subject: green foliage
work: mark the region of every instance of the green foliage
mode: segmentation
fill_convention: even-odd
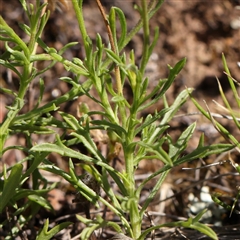
[[[10,201],[11,201],[16,193],[16,189],[18,188],[20,179],[21,179],[22,167],[23,169],[22,164],[16,164],[11,170],[11,172],[8,178],[4,180],[3,185],[3,189],[1,189],[2,195],[1,193],[0,200],[0,212],[1,214],[3,210],[9,202]]]
[[[46,220],[42,230],[39,233],[36,239],[39,240],[45,240],[52,239],[52,237],[53,237],[59,232],[63,229],[67,227],[73,223],[69,222],[65,222],[61,223],[53,228],[49,231],[48,230],[49,221],[47,218]]]
[[[182,227],[187,228],[194,229],[204,234],[212,239],[213,239],[217,240],[218,238],[215,232],[209,227],[204,224],[200,223],[199,221],[203,215],[207,210],[206,208],[199,213],[197,215],[195,218],[189,218],[188,220],[184,221],[172,222],[156,226],[149,228],[143,232],[139,239],[143,240],[144,239],[146,238],[147,234],[156,229],[158,229],[162,227]]]
[[[225,106],[223,106],[218,103],[214,101],[218,107],[224,110],[224,115],[218,114],[217,117],[223,117],[229,119],[229,121],[233,121],[236,127],[236,130],[240,130],[240,120],[239,116],[240,104],[240,97],[237,90],[237,86],[239,89],[239,83],[232,77],[225,58],[224,54],[222,54],[222,58],[224,69],[228,79],[233,95],[236,105],[238,109],[237,110],[233,110],[229,102],[226,97],[224,92],[218,79],[217,80],[219,89],[223,102]],[[190,92],[190,96],[195,105],[202,114],[208,119],[209,119],[217,131],[223,136],[226,141],[232,145],[232,148],[235,148],[240,153],[240,143],[233,134],[228,131],[219,121],[217,121],[215,117],[216,115],[211,112],[206,102],[206,110],[192,97]],[[230,206],[218,199],[218,194],[213,194],[212,198],[214,202],[218,204],[231,211],[230,215],[231,215],[240,196],[240,190],[238,186],[238,191],[236,197],[232,206]],[[229,160],[232,165],[240,175],[240,169],[239,165],[234,163]],[[238,212],[239,215],[239,211]]]
[[[29,42],[24,42],[6,22],[1,16],[0,19],[0,38],[5,44],[6,51],[1,55],[0,64],[16,73],[19,79],[19,88],[17,92],[5,88],[1,88],[2,93],[9,94],[14,98],[14,103],[8,107],[8,115],[0,126],[0,156],[12,148],[16,148],[26,153],[27,157],[11,168],[5,169],[0,198],[0,207],[1,213],[7,206],[12,206],[18,219],[22,218],[21,226],[27,223],[42,207],[51,212],[52,207],[45,197],[48,191],[56,187],[56,184],[50,185],[46,179],[38,171],[43,170],[59,175],[76,188],[79,193],[94,205],[98,206],[100,202],[113,212],[121,220],[121,227],[113,222],[102,219],[99,215],[93,220],[78,216],[76,217],[88,226],[81,233],[81,239],[88,239],[95,230],[104,226],[109,226],[119,233],[123,232],[135,239],[143,239],[153,228],[142,231],[142,225],[143,215],[156,194],[161,187],[167,175],[172,168],[186,162],[215,153],[226,151],[232,148],[232,144],[220,144],[209,146],[204,146],[202,137],[198,147],[193,152],[182,156],[196,127],[195,123],[191,124],[180,136],[175,143],[167,133],[168,124],[188,98],[188,94],[192,92],[190,88],[182,91],[171,105],[166,102],[165,94],[186,62],[185,58],[176,63],[174,67],[169,66],[169,75],[167,79],[161,79],[150,94],[147,90],[149,81],[144,75],[147,63],[159,36],[159,32],[156,28],[153,39],[150,43],[149,20],[160,8],[162,1],[153,1],[147,6],[146,1],[142,0],[138,7],[140,19],[137,25],[128,34],[126,19],[121,9],[115,7],[111,8],[108,20],[110,31],[109,35],[112,42],[111,47],[105,47],[99,34],[96,38],[96,47],[91,41],[84,23],[82,0],[72,0],[73,5],[84,45],[85,59],[74,58],[70,60],[65,59],[63,55],[66,50],[77,44],[76,42],[66,44],[62,49],[58,50],[48,47],[41,38],[42,33],[50,15],[49,11],[45,12],[45,5],[36,0],[34,4],[29,4],[25,0],[21,0],[22,6],[29,21],[29,25],[21,24],[21,28],[29,37]],[[72,87],[69,91],[44,105],[40,106],[44,92],[44,82],[40,77],[39,84],[40,96],[33,109],[26,113],[20,112],[24,106],[24,99],[32,81],[55,65],[60,62],[74,77],[64,76],[60,80],[69,83]],[[114,169],[109,161],[99,150],[90,132],[95,129],[104,130],[109,138],[109,149],[120,143],[123,151],[125,168],[122,172]],[[61,104],[77,98],[84,95],[98,104],[104,110],[100,111],[89,111],[86,106],[82,108],[82,116],[79,120],[71,114],[59,112],[63,120],[56,119],[53,113],[58,111]],[[144,159],[156,159],[163,162],[164,166],[144,180],[140,185],[136,187],[134,175],[139,163]],[[144,39],[142,58],[138,68],[133,50],[128,58],[123,49],[142,26]],[[102,197],[80,178],[77,174],[72,159],[80,160],[82,166],[95,180],[108,197],[108,201]],[[170,223],[154,227],[155,229],[165,226],[173,227],[178,226],[193,228],[215,239],[216,235],[208,227],[198,222],[203,212],[198,216],[185,222]],[[34,144],[31,139],[32,134],[54,134],[52,127],[62,129],[62,135],[56,135],[54,142],[48,143]],[[48,231],[48,219],[36,239],[50,239],[63,228],[67,227],[71,223],[65,222]],[[53,152],[57,153],[69,159],[69,168],[67,172],[51,163],[48,159],[48,155]],[[156,184],[140,210],[138,206],[142,189],[153,177],[158,177]],[[5,147],[6,140],[11,136],[20,132],[24,134],[28,146],[17,146]],[[139,117],[141,112],[164,98],[165,106],[162,110],[149,115],[144,119]],[[124,82],[128,82],[133,93],[133,100],[130,104],[123,94]],[[71,147],[77,143],[82,143],[88,151],[89,156],[77,151]],[[40,61],[52,61],[46,68],[39,70],[35,67],[35,63]],[[113,192],[109,177],[110,175],[119,188],[119,193]],[[32,181],[32,189],[23,189],[25,181]],[[119,20],[121,36],[117,37],[116,28]],[[112,74],[114,74],[117,82],[117,91],[113,85]],[[102,120],[91,120],[94,114],[100,115]],[[19,201],[27,198],[27,203],[23,206],[18,205]],[[97,98],[89,92],[92,87],[97,93]],[[70,139],[65,139],[65,133],[70,130]],[[28,163],[27,169],[23,172],[22,163]],[[80,85],[79,80],[83,76],[87,79]],[[163,143],[168,145],[169,151],[164,150]],[[42,49],[43,53],[37,53],[37,47]],[[136,137],[141,133],[141,139],[137,142]],[[4,221],[0,226],[5,226],[8,221]],[[19,230],[8,235],[17,235]],[[27,218],[24,213],[31,210]]]

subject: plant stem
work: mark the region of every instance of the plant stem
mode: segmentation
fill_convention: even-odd
[[[134,116],[130,115],[129,127],[128,132],[127,146],[125,149],[125,164],[126,168],[127,182],[128,186],[127,187],[129,195],[129,210],[130,220],[132,228],[134,239],[136,239],[140,236],[141,232],[141,221],[138,209],[138,203],[139,199],[137,197],[135,193],[135,183],[134,174],[135,170],[134,161],[134,149],[131,147],[134,140],[134,129],[133,124],[134,124],[131,120],[131,119],[135,119]]]

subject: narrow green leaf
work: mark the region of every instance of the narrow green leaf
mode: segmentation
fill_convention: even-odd
[[[63,156],[67,156],[72,158],[76,158],[80,160],[89,161],[91,162],[92,160],[93,159],[89,157],[71,149],[64,146],[60,146],[56,144],[47,143],[43,143],[35,146],[31,148],[31,151],[47,152],[52,153],[50,152],[54,152],[58,153]]]
[[[24,0],[19,0],[21,3],[25,12],[27,12],[28,11],[26,1]]]
[[[102,66],[103,62],[102,56],[103,57],[104,44],[102,43],[102,39],[100,35],[101,34],[97,34],[96,41],[97,55],[96,60],[97,58],[96,65],[97,66],[98,66],[100,70],[100,66]],[[101,71],[103,70],[102,68]]]
[[[17,93],[16,93],[10,89],[1,87],[0,90],[2,92],[7,94],[12,95],[15,97],[17,97]]]
[[[108,175],[106,169],[103,168],[102,171],[102,180],[103,188],[107,195],[111,200],[113,204],[116,208],[120,210],[121,208],[120,204],[116,196],[116,194],[113,190],[109,182]],[[121,193],[125,196],[127,195],[127,191],[122,183],[120,178],[115,173],[114,180],[116,184],[120,183],[120,189]],[[117,182],[116,180],[117,178]]]
[[[31,133],[40,134],[51,134],[55,133],[55,131],[47,127],[41,126],[37,126],[31,125],[27,123],[28,124],[24,124],[18,125],[20,124],[15,124],[9,128],[11,129],[11,130],[15,132],[15,131],[17,132],[22,131],[20,132],[25,133],[29,134]]]
[[[47,199],[41,196],[34,194],[32,194],[28,196],[28,199],[36,203],[41,206],[47,210],[48,210],[53,212],[53,208]]]
[[[163,116],[171,109],[162,109],[162,110],[150,118],[145,118],[147,119],[143,122],[144,123],[139,126],[141,127],[138,127],[135,131],[135,135],[136,135],[140,132],[145,128],[149,126],[153,123],[160,119]]]
[[[204,139],[204,133],[202,133],[199,140],[198,147],[203,147],[204,145],[205,140]]]
[[[142,218],[145,211],[148,207],[150,203],[151,203],[161,187],[167,176],[170,170],[170,169],[166,171],[161,174],[161,175],[155,184],[153,188],[148,195],[147,199],[145,200],[141,210],[140,212],[141,218]],[[143,187],[141,184],[139,188],[138,188],[136,192],[139,193],[140,193],[142,187]]]
[[[218,237],[214,231],[209,227],[205,224],[203,224],[201,223],[197,222],[193,224],[189,227],[192,229],[194,229],[213,239],[216,240],[218,239]]]
[[[23,52],[17,51],[16,50],[11,52],[12,56],[14,56],[14,60],[18,61],[22,61],[25,63],[23,64],[29,65],[30,63],[29,59],[27,59]]]
[[[112,8],[111,7],[109,15],[108,20],[112,35],[114,43],[115,49],[115,51],[117,55],[119,54],[117,42],[116,29],[117,29],[116,26],[116,21],[115,10],[116,9]]]
[[[123,64],[122,63],[122,61],[120,57],[115,53],[111,50],[107,48],[105,48],[105,50],[108,56],[109,57],[116,63],[119,65]]]
[[[238,105],[238,108],[240,108],[240,100],[237,89],[236,89],[235,85],[231,76],[231,74],[228,67],[224,54],[222,52],[222,60],[224,67],[225,70],[227,74],[228,80],[230,84],[235,100]]]
[[[122,10],[116,7],[113,7],[113,8],[117,14],[119,19],[121,30],[121,35],[118,42],[118,48],[121,49],[124,44],[124,43],[126,36],[127,32],[127,28],[126,19],[124,14]]]
[[[74,46],[80,43],[76,42],[69,42],[71,43],[67,43],[63,48],[60,49],[62,50],[59,50],[59,54],[62,55],[65,51]]]
[[[149,54],[151,55],[153,51],[155,46],[156,46],[157,42],[159,39],[159,27],[156,27],[154,33],[154,37],[153,41],[150,46],[149,49]]]
[[[18,23],[19,27],[28,35],[30,36],[31,34],[31,28],[25,24],[21,23]]]
[[[193,218],[192,223],[194,224],[198,222],[199,222],[202,217],[208,210],[209,209],[204,209],[202,210]]]
[[[5,180],[3,190],[1,195],[0,196],[0,213],[2,213],[2,212],[5,207],[11,200],[15,194],[18,187],[20,183],[20,181],[22,174],[23,165],[21,164],[17,164],[15,165],[14,165],[8,178]]]
[[[126,130],[119,125],[115,124],[105,120],[94,120],[90,122],[95,125],[100,125],[106,127],[106,129],[110,129],[117,133],[120,137],[123,132],[124,135],[128,135],[127,134]]]
[[[78,120],[72,115],[64,112],[59,112],[59,113],[65,121],[69,126],[69,128],[73,129],[73,130],[77,131],[80,127]]]
[[[196,221],[193,225],[193,220],[194,219],[190,218],[186,221],[184,221],[172,222],[151,227],[144,231],[138,239],[140,240],[144,240],[148,233],[149,233],[154,230],[164,227],[181,227],[193,229],[198,231],[211,238],[215,240],[219,239],[218,238],[215,232],[209,227],[205,224],[204,224],[197,222]]]
[[[189,92],[190,92],[194,89],[188,88],[190,89],[186,89],[181,92],[177,97],[174,102],[169,109],[169,110],[164,116],[164,117],[161,122],[161,125],[163,125],[167,123],[174,117],[176,113],[179,109],[185,102],[188,96]]]
[[[218,154],[223,152],[228,151],[234,148],[235,147],[231,144],[216,144],[209,146],[205,146],[199,147],[192,152],[177,160],[177,161],[174,163],[178,165],[183,163],[186,162],[200,158],[203,158],[212,154]]]
[[[84,133],[84,131],[81,131],[83,132],[79,132],[81,133],[79,134],[75,132],[73,132],[70,134],[80,140],[88,150],[89,152],[93,154],[96,159],[96,160],[101,161],[103,160],[103,156],[101,154],[98,150],[96,145],[90,136],[90,134],[88,133]]]
[[[182,152],[186,149],[187,145],[188,142],[190,138],[191,138],[194,131],[196,127],[196,123],[194,121],[194,123],[187,127],[187,128],[180,136],[175,144],[170,144],[169,149],[169,157],[173,159],[177,159]]]
[[[140,108],[139,106],[139,111],[141,111],[149,107],[150,106],[151,106],[155,103],[159,101],[159,99],[163,97],[161,93],[160,95],[158,92],[163,86],[165,84],[167,80],[165,79],[160,79],[156,87],[154,87],[154,89],[146,96],[142,99],[141,98]],[[147,104],[141,105],[148,100],[151,99],[150,102],[145,103]]]
[[[17,69],[13,66],[14,65],[10,63],[7,61],[2,60],[4,59],[0,59],[0,65],[2,65],[9,69],[10,69],[15,73],[16,73],[19,78],[21,77],[21,75]]]
[[[36,195],[40,196],[45,195],[51,190],[55,188],[58,183],[56,182],[54,183],[49,187],[45,189],[36,190],[28,189],[21,189],[15,194],[14,198],[16,201],[23,198],[27,197],[31,195]]]
[[[46,240],[50,239],[49,240],[53,238],[54,236],[55,235],[63,229],[68,227],[70,225],[74,223],[70,222],[65,222],[61,223],[53,228],[49,231],[48,232],[49,223],[49,219],[46,219],[45,223],[44,224],[43,228],[39,233],[36,239],[39,240]]]
[[[168,79],[161,90],[160,95],[162,96],[172,84],[175,79],[177,75],[182,69],[186,63],[186,58],[184,58],[178,62],[173,68],[171,67],[169,67],[170,71],[168,78]]]

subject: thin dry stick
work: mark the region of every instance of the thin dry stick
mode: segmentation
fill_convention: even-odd
[[[101,0],[96,0],[98,6],[104,20],[107,30],[111,47],[114,53],[117,53],[115,45],[113,38],[112,32],[107,19],[106,14],[102,5],[100,1]],[[117,90],[119,95],[122,95],[122,86],[121,82],[120,71],[118,65],[115,65],[115,73],[117,85]]]
[[[151,226],[155,226],[154,222],[153,221],[151,216],[147,210],[144,214],[149,220],[151,224]],[[155,236],[155,230],[152,230],[151,235],[151,239],[153,240]],[[141,209],[143,208],[139,205],[137,206]]]
[[[216,118],[223,118],[231,120],[233,120],[233,117],[229,116],[229,115],[214,113],[211,112],[211,115]],[[199,115],[204,115],[200,112],[194,112],[190,113],[180,114],[173,117],[174,118],[176,118],[188,116]],[[217,105],[219,104],[213,100],[213,102]],[[240,118],[236,118],[237,121],[240,121]]]

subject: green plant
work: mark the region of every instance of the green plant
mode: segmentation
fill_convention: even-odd
[[[171,169],[183,163],[212,154],[226,151],[232,148],[232,144],[220,144],[209,146],[204,146],[204,136],[200,138],[198,147],[192,152],[186,155],[183,154],[196,126],[195,122],[184,130],[175,143],[166,132],[169,123],[179,109],[183,105],[192,89],[183,90],[172,104],[168,104],[165,94],[177,75],[185,65],[186,59],[182,59],[173,67],[169,67],[169,75],[167,79],[161,79],[151,93],[147,91],[149,79],[145,77],[146,65],[159,37],[159,31],[155,28],[154,39],[150,42],[149,20],[160,8],[162,1],[151,1],[149,5],[143,0],[138,8],[140,19],[136,27],[128,33],[125,16],[119,8],[112,7],[108,19],[103,11],[102,14],[105,20],[111,46],[105,47],[99,34],[96,38],[96,46],[94,46],[87,33],[83,17],[82,0],[71,0],[81,32],[86,58],[69,60],[64,57],[64,51],[79,43],[69,43],[59,51],[46,45],[40,38],[51,12],[45,10],[45,5],[36,0],[34,4],[27,4],[25,0],[20,1],[29,20],[29,25],[21,24],[21,28],[29,37],[29,42],[24,42],[0,16],[1,31],[0,39],[5,42],[6,51],[1,55],[0,64],[16,73],[19,79],[19,86],[18,93],[6,88],[0,88],[3,93],[12,95],[15,101],[12,106],[8,106],[8,115],[0,126],[0,155],[11,149],[16,148],[25,152],[27,156],[20,163],[3,170],[1,184],[1,212],[6,210],[6,206],[14,208],[13,213],[20,223],[20,227],[12,229],[9,236],[16,236],[24,225],[43,207],[52,212],[52,207],[45,198],[47,193],[57,185],[49,185],[48,181],[40,174],[39,169],[49,171],[63,178],[73,186],[89,202],[96,206],[101,202],[120,219],[122,225],[103,219],[99,214],[92,221],[89,217],[77,216],[87,227],[81,232],[81,239],[88,239],[95,230],[107,226],[112,227],[116,232],[125,234],[134,239],[143,239],[151,230],[166,226],[172,227],[177,226],[193,228],[215,239],[216,235],[210,228],[198,222],[204,211],[195,218],[184,222],[168,223],[144,230],[142,228],[142,222],[144,214]],[[44,91],[44,81],[40,78],[39,82],[40,96],[33,109],[26,113],[19,113],[24,105],[24,99],[29,88],[31,81],[50,69],[57,62],[62,64],[74,77],[64,76],[60,80],[69,83],[72,87],[67,93],[44,105],[40,106]],[[108,137],[108,148],[110,152],[117,145],[121,146],[124,156],[124,170],[120,171],[113,168],[108,158],[100,152],[91,134],[94,129],[102,130]],[[81,109],[82,116],[78,118],[70,114],[58,111],[63,120],[56,119],[54,114],[62,103],[70,101],[84,94],[100,106],[102,111],[89,111],[84,105]],[[139,163],[144,159],[157,159],[163,163],[163,167],[151,175],[136,187],[134,175]],[[142,26],[144,39],[142,55],[139,67],[135,61],[133,50],[128,57],[123,49]],[[72,159],[78,159],[84,169],[97,187],[102,189],[107,196],[107,200],[99,195],[98,190],[91,186],[77,175]],[[62,129],[62,133],[56,134],[55,141],[51,143],[34,144],[31,138],[32,134],[55,134],[52,127]],[[67,172],[49,161],[48,156],[52,151],[69,159],[69,171]],[[7,138],[19,132],[23,133],[27,142],[26,146],[16,146],[4,147]],[[139,201],[142,190],[147,183],[157,176],[157,182],[140,210]],[[58,231],[71,223],[61,224],[48,232],[48,221],[46,221],[43,230],[39,232],[38,239],[50,238]],[[145,118],[140,117],[141,112],[160,100],[164,101],[164,108]],[[122,92],[125,81],[129,84],[133,93],[133,102],[129,103]],[[71,148],[76,143],[82,143],[90,154],[84,154]],[[35,69],[35,63],[40,61],[52,61],[49,66],[41,70]],[[117,185],[120,192],[114,192],[109,181],[109,175]],[[121,36],[117,37],[116,27],[118,18],[121,29]],[[32,180],[32,189],[25,189],[23,184]],[[29,163],[27,168],[23,173],[21,165],[25,162]],[[100,115],[102,120],[93,120],[93,115]],[[87,79],[82,85],[78,82],[83,76]],[[112,78],[113,72],[117,83],[115,89]],[[20,206],[22,199],[27,199],[26,205]],[[91,94],[89,89],[95,89],[97,96]],[[44,53],[37,53],[37,47],[41,47]],[[0,226],[6,226],[9,219],[2,222]],[[169,150],[165,151],[162,144],[167,144]],[[65,137],[70,130],[70,139]],[[137,135],[141,135],[141,140],[136,140]],[[26,211],[31,212],[25,217]],[[97,1],[101,9],[101,3]]]
[[[222,105],[215,101],[214,102],[220,109],[224,111],[224,115],[222,114],[215,114],[211,112],[206,102],[205,103],[207,110],[206,110],[194,99],[190,92],[190,96],[195,105],[202,114],[208,119],[209,119],[215,128],[224,138],[228,143],[232,144],[233,148],[240,152],[240,143],[233,134],[224,127],[220,122],[216,120],[216,117],[221,117],[226,118],[234,122],[235,126],[236,126],[236,130],[240,130],[239,114],[240,104],[240,97],[238,93],[239,82],[234,79],[231,75],[229,68],[228,68],[225,56],[222,53],[222,60],[225,72],[231,88],[236,104],[238,110],[233,110],[221,86],[220,82],[217,77],[218,85],[222,100],[225,106]],[[240,189],[236,185],[237,189],[237,193],[236,197],[232,206],[225,203],[218,198],[221,195],[214,193],[212,199],[218,204],[231,211],[230,213],[230,217],[240,196]],[[236,170],[240,175],[240,167],[235,163],[229,160],[224,160],[223,162],[230,162],[232,166],[233,166]],[[219,163],[222,164],[222,162]],[[239,213],[240,212],[236,210]]]

